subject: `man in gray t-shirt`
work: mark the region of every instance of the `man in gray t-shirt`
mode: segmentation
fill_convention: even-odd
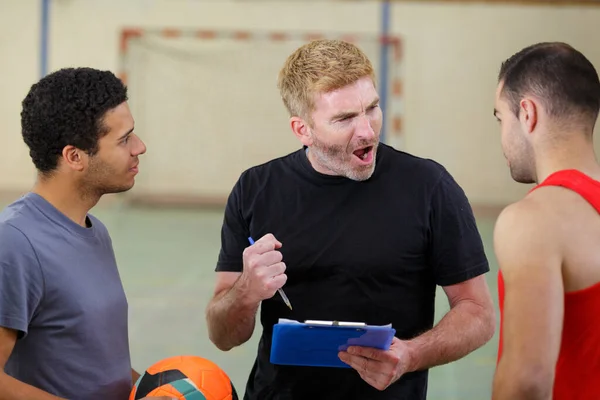
[[[38,178],[33,190],[0,212],[0,399],[78,399],[127,400],[134,380],[140,375],[131,368],[128,339],[128,305],[119,275],[110,237],[104,225],[88,213],[103,194],[129,190],[134,184],[139,155],[145,152],[145,145],[133,132],[133,120],[127,104],[127,89],[112,73],[88,68],[60,70],[47,76],[33,86],[23,102],[22,133],[38,172]]]

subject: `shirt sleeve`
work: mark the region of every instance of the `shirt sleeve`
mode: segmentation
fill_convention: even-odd
[[[27,334],[29,325],[43,296],[44,284],[41,268],[32,246],[26,236],[19,229],[7,224],[0,224],[0,326],[19,331],[18,337],[22,338]]]
[[[442,286],[453,285],[470,279],[489,271],[489,264],[484,249],[483,243],[477,227],[473,212],[468,200],[463,190],[446,170],[443,171],[432,196],[430,208],[430,229],[429,256],[433,268],[436,284]]]
[[[216,271],[242,272],[243,268],[243,252],[245,248],[249,246],[249,229],[248,224],[244,218],[242,206],[242,184],[240,179],[234,187],[227,200],[221,232],[221,246],[217,264]]]

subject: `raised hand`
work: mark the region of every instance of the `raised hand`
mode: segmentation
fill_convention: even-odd
[[[240,283],[248,293],[248,297],[253,301],[261,301],[273,297],[276,291],[286,283],[287,277],[284,273],[286,269],[282,254],[277,250],[283,246],[272,234],[267,234],[258,240],[252,245],[245,249],[243,253],[243,272],[240,278]]]

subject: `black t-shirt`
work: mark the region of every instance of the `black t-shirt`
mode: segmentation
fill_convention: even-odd
[[[410,155],[380,143],[374,173],[369,180],[360,182],[337,176],[324,175],[314,170],[303,149],[245,171],[234,187],[227,203],[222,231],[222,245],[216,270],[241,272],[243,268],[242,254],[250,236],[256,240],[270,232],[280,241],[288,279],[284,289],[293,306],[293,312],[288,309],[279,295],[262,302],[260,316],[263,329],[256,361],[249,377],[245,399],[259,400],[282,399],[426,399],[428,371],[411,372],[384,391],[371,388],[354,369],[273,365],[269,362],[272,327],[279,319],[360,321],[375,325],[392,324],[399,339],[410,339],[432,328],[434,320],[435,287],[459,283],[489,271],[488,263],[471,208],[463,191],[445,169],[436,162]]]

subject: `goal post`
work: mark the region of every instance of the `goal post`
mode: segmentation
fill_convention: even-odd
[[[364,51],[379,72],[381,45],[389,46],[388,76],[377,76],[378,91],[385,91],[387,102],[384,112],[384,141],[398,148],[403,148],[402,123],[401,39],[395,36],[382,36],[357,33],[217,30],[171,28],[127,28],[121,31],[119,77],[128,85],[131,110],[135,120],[136,131],[147,145],[148,151],[141,159],[140,170],[135,189],[126,195],[127,202],[166,205],[223,205],[241,171],[298,149],[300,145],[289,128],[289,118],[276,87],[277,75],[285,60],[296,48],[309,41],[321,38],[340,39],[354,43]]]

